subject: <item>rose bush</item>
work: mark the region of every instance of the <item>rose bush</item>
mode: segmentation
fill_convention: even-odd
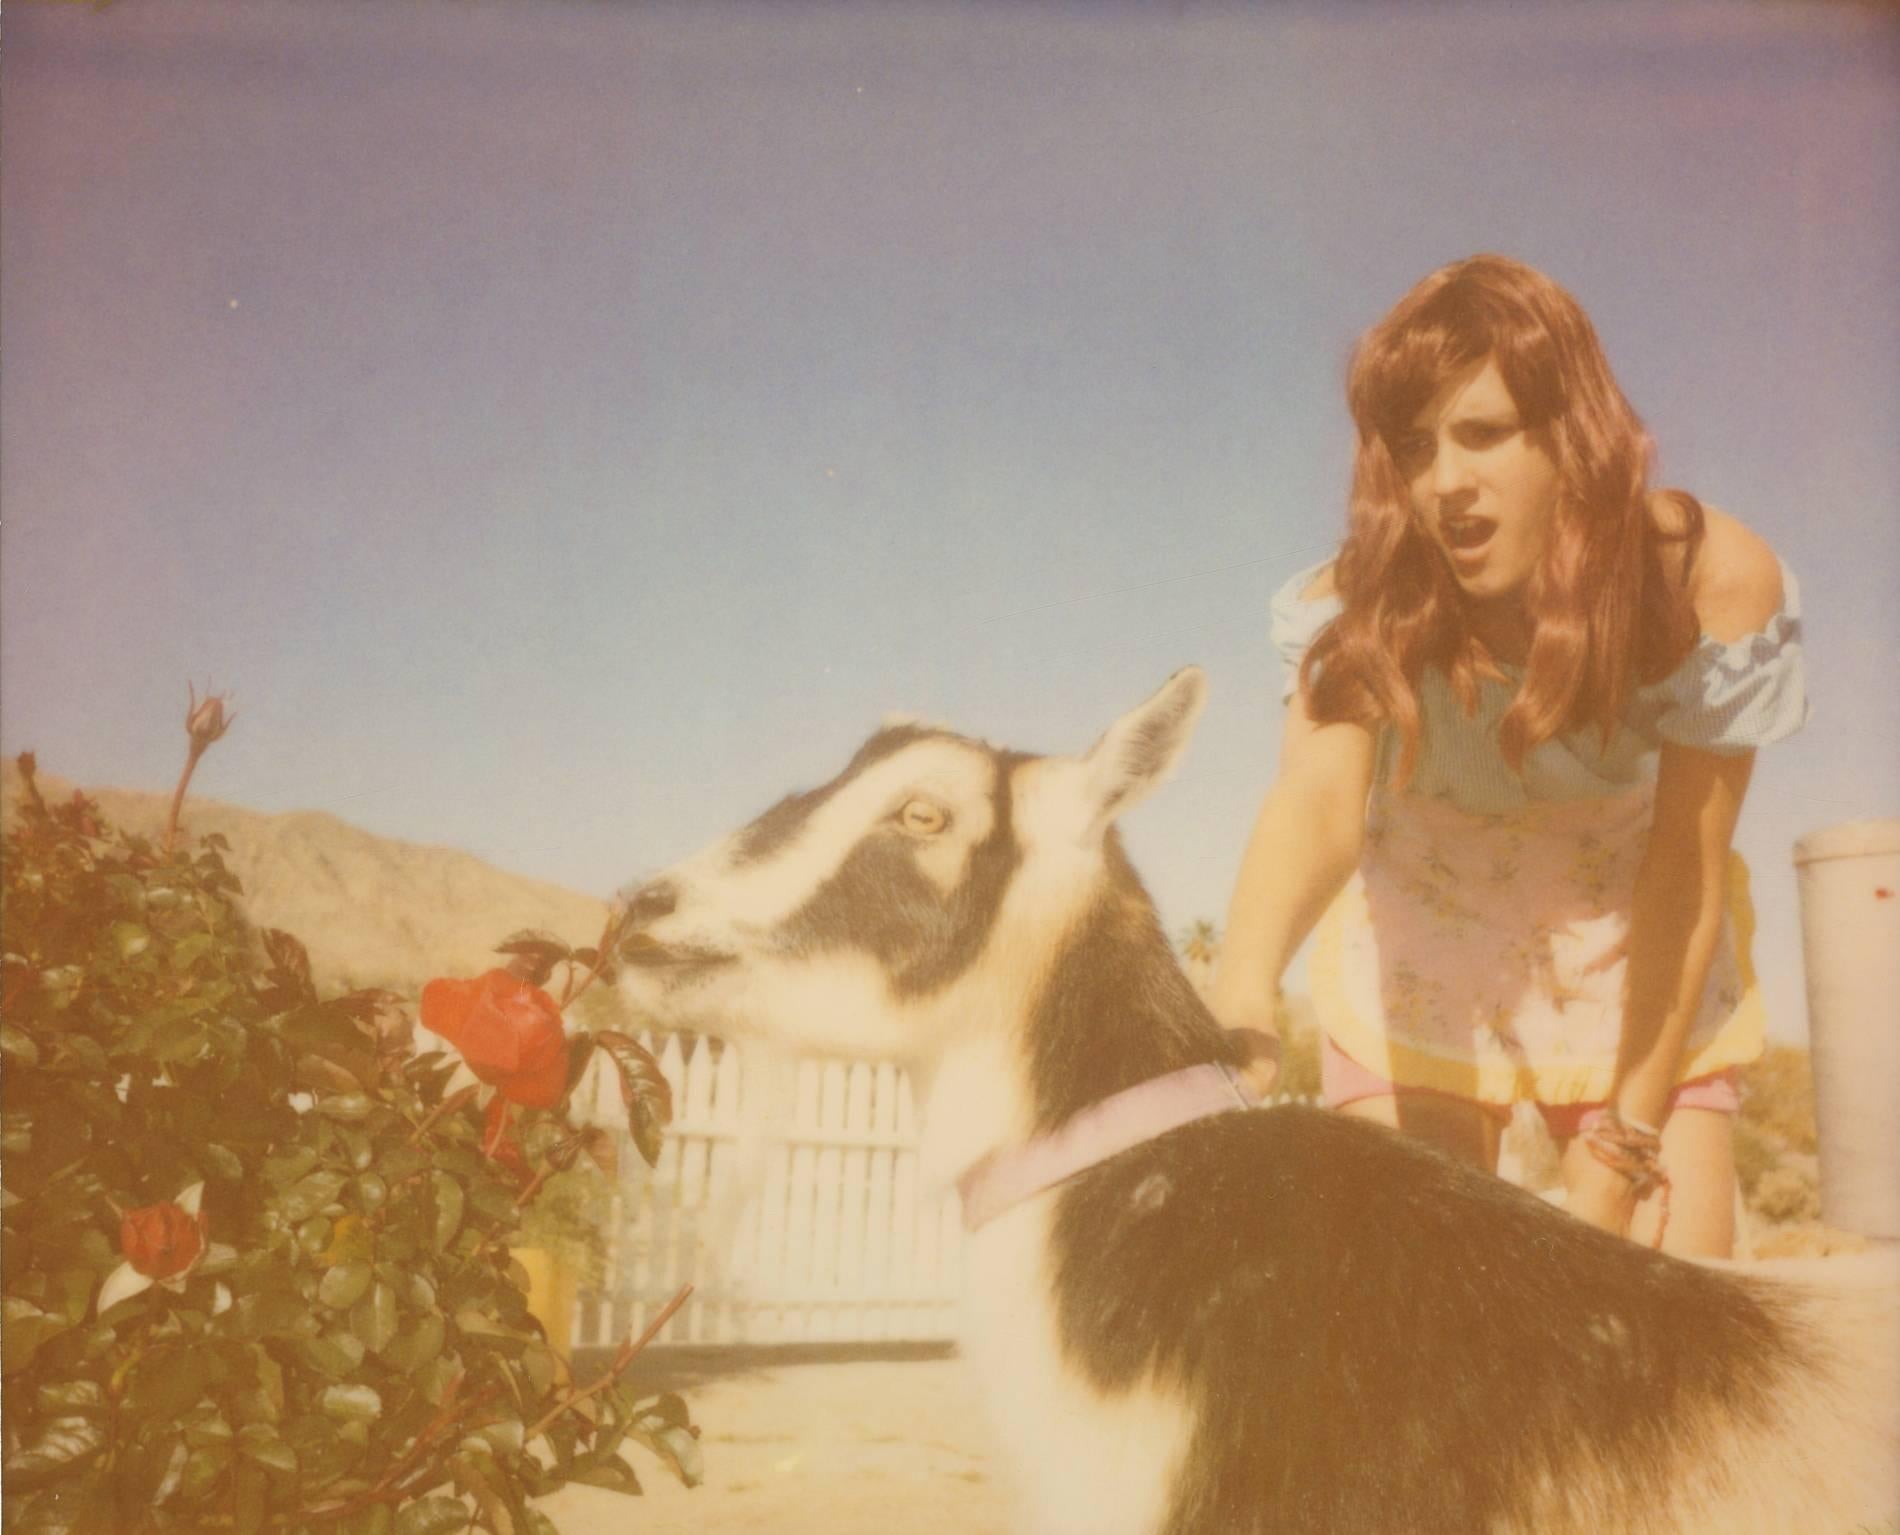
[[[568,1168],[615,1166],[613,1134],[568,1122],[564,1099],[593,1052],[593,1036],[564,1037],[548,977],[565,966],[564,1002],[609,970],[613,928],[595,948],[572,951],[538,934],[502,946],[522,975],[443,983],[445,1034],[461,1038],[479,1082],[458,1088],[454,1056],[411,1050],[411,1014],[386,992],[319,995],[297,940],[246,926],[219,838],[190,849],[113,832],[90,800],[45,804],[23,757],[24,803],[5,845],[0,1043],[5,1055],[0,1265],[4,1272],[4,1529],[24,1534],[309,1531],[322,1535],[421,1535],[477,1527],[502,1535],[550,1535],[531,1500],[571,1480],[638,1491],[628,1445],[641,1442],[689,1480],[697,1476],[697,1442],[678,1397],[637,1398],[626,1375],[642,1340],[628,1340],[603,1376],[577,1382],[526,1308],[525,1273],[509,1254],[547,1181]],[[619,1072],[635,1145],[654,1152],[668,1109],[663,1078],[631,1039],[605,1043]],[[188,724],[191,763],[230,725],[220,706],[194,698]]]

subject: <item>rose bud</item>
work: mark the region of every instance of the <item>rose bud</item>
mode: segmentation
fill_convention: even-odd
[[[228,696],[209,692],[202,702],[196,700],[195,689],[188,684],[190,703],[185,724],[193,749],[201,752],[222,737],[235,719],[235,714],[226,717],[225,703]]]
[[[530,1107],[551,1108],[566,1092],[567,1039],[558,1007],[546,993],[502,969],[493,969],[474,981],[437,979],[423,988],[420,1011],[422,1026],[453,1043],[476,1078],[494,1086],[509,1101]]]
[[[204,1252],[207,1233],[207,1218],[201,1213],[194,1215],[169,1201],[128,1211],[121,1221],[120,1250],[137,1272],[155,1280],[171,1279],[188,1271]]]

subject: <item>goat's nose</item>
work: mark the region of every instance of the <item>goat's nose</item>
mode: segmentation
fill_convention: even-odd
[[[635,929],[641,928],[670,914],[676,909],[678,902],[677,888],[668,880],[656,880],[637,889],[628,900],[628,919]]]

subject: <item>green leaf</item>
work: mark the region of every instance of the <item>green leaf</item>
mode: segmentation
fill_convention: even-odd
[[[637,1404],[635,1408],[636,1420],[651,1420],[659,1426],[672,1427],[690,1427],[690,1415],[687,1403],[678,1393],[667,1392]]]
[[[199,1154],[208,1175],[221,1181],[238,1182],[242,1180],[245,1170],[243,1160],[227,1147],[216,1143],[206,1143],[199,1148]]]
[[[22,1030],[9,1023],[0,1022],[0,1051],[11,1066],[26,1067],[36,1067],[40,1061],[40,1053],[33,1039]]]
[[[446,1324],[440,1312],[430,1311],[417,1318],[409,1328],[399,1331],[384,1348],[383,1357],[391,1367],[405,1374],[413,1373],[435,1360],[440,1353],[446,1336]]]
[[[240,1337],[259,1338],[300,1334],[306,1313],[305,1308],[297,1296],[276,1290],[244,1295],[237,1301],[230,1318],[233,1329]]]
[[[203,1019],[194,1017],[179,1017],[168,1020],[156,1029],[147,1048],[150,1056],[162,1063],[185,1062],[195,1059],[204,1051],[208,1035],[207,1025]]]
[[[85,977],[85,969],[77,965],[64,965],[43,971],[40,976],[39,992],[55,1011],[65,1011],[75,998]]]
[[[432,1174],[431,1181],[435,1203],[434,1242],[438,1250],[445,1250],[460,1228],[464,1216],[465,1195],[461,1184],[449,1174],[438,1170]]]
[[[36,1494],[22,1495],[22,1490],[10,1484],[7,1490],[8,1529],[16,1535],[97,1535],[114,1527],[114,1511],[111,1496],[102,1476],[87,1469]]]
[[[396,1514],[391,1535],[458,1535],[468,1526],[469,1512],[460,1501],[441,1497],[428,1497],[409,1505]]]
[[[636,1420],[629,1430],[629,1436],[639,1441],[668,1463],[684,1484],[689,1488],[701,1485],[704,1475],[703,1461],[697,1436],[687,1427],[657,1424],[653,1418]]]
[[[387,1185],[383,1177],[373,1172],[367,1172],[357,1178],[355,1188],[357,1202],[366,1213],[373,1213],[386,1201],[388,1193]]]
[[[655,1057],[631,1037],[614,1031],[598,1031],[592,1036],[599,1047],[607,1050],[617,1069],[630,1135],[649,1166],[657,1165],[665,1126],[672,1121],[672,1092]]]
[[[223,1275],[236,1269],[239,1255],[235,1246],[222,1243],[208,1243],[199,1264],[193,1272],[195,1278]]]
[[[300,1147],[283,1155],[266,1158],[261,1166],[265,1181],[275,1187],[285,1187],[299,1180],[314,1167],[318,1160],[318,1153],[311,1147]]]
[[[458,1354],[439,1355],[415,1371],[415,1383],[429,1402],[441,1407],[447,1400],[450,1388],[462,1372],[462,1364]]]
[[[40,1385],[37,1394],[39,1409],[44,1416],[88,1415],[104,1411],[106,1404],[102,1387],[98,1381],[82,1379]]]
[[[634,1469],[621,1456],[615,1455],[594,1463],[579,1462],[570,1480],[587,1485],[598,1486],[628,1495],[641,1495],[642,1489]]]
[[[579,1031],[570,1037],[566,1083],[563,1096],[570,1094],[579,1083],[592,1059],[596,1047],[594,1036],[586,1031]]]
[[[273,1470],[289,1473],[298,1470],[298,1460],[295,1452],[280,1436],[275,1426],[267,1423],[252,1423],[239,1430],[237,1436],[237,1451],[247,1459]]]
[[[31,1152],[33,1136],[33,1116],[30,1110],[14,1110],[6,1113],[0,1121],[0,1152],[8,1156],[25,1156]]]
[[[50,1277],[51,1296],[58,1306],[57,1314],[63,1316],[69,1326],[77,1326],[85,1320],[98,1284],[98,1277],[94,1268],[71,1267],[59,1270]]]
[[[369,1386],[357,1384],[344,1384],[325,1388],[319,1399],[320,1408],[326,1416],[339,1421],[368,1421],[381,1415],[383,1405],[380,1394]]]
[[[291,934],[277,929],[266,929],[261,936],[275,977],[287,985],[300,997],[314,997],[309,956],[303,944]]]
[[[352,1333],[333,1332],[320,1337],[304,1339],[301,1350],[310,1364],[322,1373],[333,1378],[350,1376],[361,1364],[364,1357],[364,1344]]]
[[[538,1345],[529,1347],[523,1354],[521,1365],[535,1393],[539,1395],[547,1393],[554,1383],[556,1372],[556,1358],[549,1349]]]
[[[485,1176],[468,1191],[468,1201],[481,1214],[494,1221],[510,1222],[516,1218],[518,1211],[515,1192]]]
[[[61,1065],[67,1065],[98,1080],[110,1076],[109,1061],[104,1048],[90,1036],[67,1033],[54,1041],[56,1054]]]
[[[349,1122],[354,1122],[367,1118],[373,1106],[372,1100],[364,1093],[349,1093],[325,1097],[319,1100],[316,1106],[317,1112],[331,1118]]]
[[[73,1416],[51,1419],[34,1442],[7,1454],[4,1461],[5,1479],[9,1496],[45,1485],[68,1474],[100,1451],[105,1442],[105,1428],[83,1417]]]
[[[20,1297],[10,1296],[5,1299],[4,1321],[0,1321],[0,1372],[10,1375],[24,1369],[37,1351],[45,1342],[68,1330],[68,1325],[62,1317],[52,1315]]]
[[[495,952],[514,956],[524,961],[528,972],[523,978],[532,986],[543,986],[552,972],[554,965],[570,957],[572,950],[553,935],[539,930],[523,930],[511,935],[496,947]]]
[[[352,1172],[360,1174],[369,1169],[375,1154],[374,1144],[368,1134],[361,1129],[342,1125],[338,1132],[348,1154]]]
[[[293,1223],[300,1223],[317,1213],[336,1200],[346,1181],[341,1174],[326,1171],[310,1174],[293,1185],[284,1195],[281,1208],[284,1218]]]
[[[393,1185],[401,1182],[412,1174],[422,1170],[429,1165],[429,1154],[422,1146],[405,1143],[385,1151],[380,1159],[379,1168],[382,1177]]]
[[[351,1307],[369,1290],[372,1279],[371,1263],[362,1259],[355,1259],[334,1266],[325,1271],[318,1290],[318,1299],[324,1305],[338,1309]]]
[[[171,957],[172,966],[181,971],[188,970],[211,949],[214,941],[213,935],[207,932],[198,932],[185,937],[173,946]]]
[[[207,1445],[193,1450],[188,1457],[183,1470],[179,1491],[186,1500],[198,1500],[209,1492],[231,1463],[232,1452],[229,1446]]]
[[[156,1422],[175,1420],[200,1400],[217,1365],[210,1354],[199,1348],[171,1346],[147,1354],[133,1375],[126,1401],[127,1408],[139,1417]]]
[[[354,1334],[370,1352],[382,1353],[394,1337],[397,1326],[397,1301],[393,1290],[385,1283],[378,1281],[355,1304],[351,1312],[351,1327]]]
[[[111,926],[111,935],[121,961],[129,961],[144,953],[151,946],[151,932],[141,924],[119,921]]]
[[[215,1447],[222,1444],[227,1445],[235,1438],[231,1424],[214,1408],[193,1416],[184,1426],[185,1442],[197,1448]]]
[[[512,1456],[520,1453],[524,1445],[525,1426],[518,1418],[508,1418],[482,1426],[478,1433],[498,1455]]]
[[[233,1529],[236,1535],[256,1535],[268,1510],[269,1491],[266,1472],[260,1465],[240,1462],[233,1471]]]

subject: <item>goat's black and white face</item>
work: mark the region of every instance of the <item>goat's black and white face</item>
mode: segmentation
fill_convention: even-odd
[[[630,947],[624,983],[636,1005],[670,1026],[723,1034],[763,1035],[809,1049],[927,1061],[962,1021],[1031,990],[1061,937],[1100,884],[1109,825],[1173,769],[1206,696],[1203,674],[1190,667],[1116,724],[1082,757],[1033,757],[926,726],[894,724],[873,735],[829,784],[787,797],[741,830],[641,887],[632,897],[638,936]]]

